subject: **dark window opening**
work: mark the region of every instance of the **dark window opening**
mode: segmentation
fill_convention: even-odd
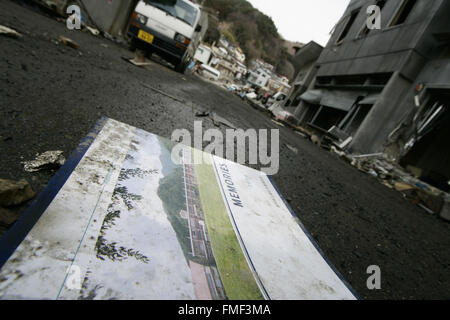
[[[343,42],[349,32],[359,13],[360,9],[359,9],[352,12],[350,17],[345,26],[336,43],[337,44],[339,44]]]
[[[301,95],[301,94],[299,95],[293,100],[292,105],[294,107],[300,106],[299,105],[301,101],[300,97]]]
[[[302,123],[307,123],[311,122],[318,110],[319,106],[313,105],[312,105],[305,103],[306,107],[304,108],[306,109],[303,113],[304,115],[302,121]]]
[[[317,77],[317,83],[320,85],[325,85],[332,84],[332,82],[333,78],[331,77],[325,76],[321,76],[323,77]]]
[[[295,107],[299,106],[299,105],[301,101],[301,99],[300,98],[303,93],[301,92],[302,93],[297,93],[298,92],[300,91],[296,90],[296,93],[296,94],[293,99],[290,103],[291,106]]]
[[[365,22],[364,26],[359,35],[357,36],[360,37],[364,37],[370,33],[371,29],[370,30],[367,26],[367,23]],[[378,0],[375,5],[376,5],[380,8],[380,12],[381,12],[385,5],[387,1],[388,0]]]
[[[417,1],[418,0],[404,0],[390,26],[394,26],[399,25],[404,23],[408,17],[415,5]]]
[[[375,74],[370,76],[369,79],[369,83],[372,85],[386,85],[389,81],[391,77],[391,74],[389,73],[383,73],[381,74]]]
[[[347,115],[347,119],[341,123],[340,128],[346,133],[350,135],[348,136],[354,136],[357,132],[369,113],[370,112],[373,105],[358,105]]]
[[[419,122],[418,127],[419,139],[407,154],[401,161],[400,164],[408,169],[409,166],[416,168],[415,172],[420,172],[419,178],[424,181],[446,192],[450,192],[450,159],[450,141],[448,137],[450,137],[450,93],[431,97],[430,101],[423,113],[422,119]]]
[[[337,109],[326,107],[324,106],[317,116],[315,120],[314,118],[313,124],[325,130],[328,130],[334,126],[336,126],[343,120],[347,113],[347,112]]]
[[[353,75],[349,76],[344,76],[336,77],[335,80],[335,84],[338,85],[364,85],[367,79],[367,76],[365,75]]]

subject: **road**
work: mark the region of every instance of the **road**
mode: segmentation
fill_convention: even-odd
[[[36,192],[43,190],[54,172],[42,172],[31,174],[24,171],[20,161],[33,159],[36,153],[52,150],[63,150],[67,157],[102,115],[168,138],[175,129],[185,128],[192,132],[195,120],[202,120],[204,129],[215,128],[211,118],[196,118],[196,112],[215,112],[241,129],[280,129],[280,171],[273,179],[301,221],[336,268],[363,299],[450,299],[450,225],[429,214],[405,200],[400,194],[378,183],[375,179],[360,172],[335,156],[306,140],[290,129],[277,126],[264,114],[252,108],[235,96],[194,76],[178,74],[167,66],[154,62],[146,69],[136,67],[124,61],[121,57],[133,55],[127,49],[113,42],[84,32],[66,30],[65,24],[41,13],[8,0],[0,0],[0,24],[13,28],[24,35],[22,39],[0,37],[0,178],[29,180]],[[367,290],[367,267],[377,264],[382,270],[381,290]],[[55,43],[61,35],[71,38],[81,46],[78,50]],[[286,143],[298,149],[298,154],[287,148]],[[15,209],[24,210],[24,206]]]

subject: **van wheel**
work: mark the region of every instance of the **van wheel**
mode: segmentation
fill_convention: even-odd
[[[175,71],[183,74],[185,73],[187,66],[187,64],[183,61],[182,61],[177,64],[176,63],[175,70]]]
[[[129,49],[131,52],[135,52],[137,48],[137,42],[135,38],[133,37],[130,41],[129,45]]]

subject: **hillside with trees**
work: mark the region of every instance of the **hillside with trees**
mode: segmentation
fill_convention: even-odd
[[[209,28],[204,41],[211,43],[218,40],[221,34],[227,38],[231,42],[239,45],[247,56],[247,62],[258,57],[275,66],[277,72],[286,76],[292,78],[295,70],[289,60],[289,54],[285,44],[286,41],[281,37],[272,19],[268,16],[252,6],[247,0],[206,0],[204,5],[209,11],[217,13],[218,20],[210,19]]]

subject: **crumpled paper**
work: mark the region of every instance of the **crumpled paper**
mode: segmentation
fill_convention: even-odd
[[[37,154],[35,160],[27,161],[21,163],[24,165],[24,170],[28,172],[35,172],[46,169],[58,168],[64,164],[66,160],[63,155],[63,151],[48,151],[41,154]]]

